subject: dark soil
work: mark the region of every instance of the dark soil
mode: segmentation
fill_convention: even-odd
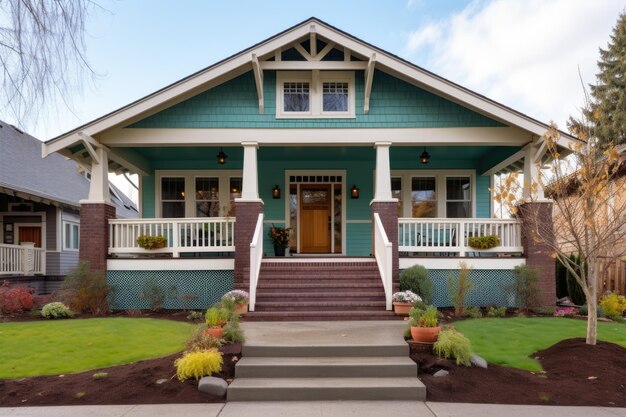
[[[120,404],[208,403],[224,402],[224,399],[202,393],[197,390],[197,381],[191,380],[180,382],[175,376],[174,360],[182,355],[178,353],[163,358],[141,361],[136,363],[62,376],[48,376],[24,378],[15,380],[0,380],[0,405],[4,407],[26,406]],[[224,364],[221,373],[213,376],[221,377],[230,382],[234,375],[234,367],[240,356],[241,345],[227,345],[222,348]],[[94,380],[93,375],[98,372],[107,372],[107,377]],[[156,384],[159,379],[167,379],[166,383]]]
[[[610,343],[600,342],[595,346],[586,345],[583,338],[575,338],[562,341],[545,350],[535,353],[534,357],[541,362],[544,372],[535,373],[489,364],[488,369],[472,367],[457,366],[451,361],[438,359],[429,353],[420,353],[412,349],[411,357],[420,365],[420,378],[427,388],[427,400],[432,401],[505,404],[528,404],[586,406],[603,406],[626,407],[626,348]],[[440,369],[446,369],[451,373],[447,376],[436,378],[431,374]]]

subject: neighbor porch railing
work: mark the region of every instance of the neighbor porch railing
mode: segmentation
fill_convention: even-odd
[[[262,258],[263,256],[263,221],[264,217],[263,213],[259,213],[253,237],[250,246],[250,276],[249,299],[249,311],[255,311],[256,293],[257,285],[260,272]]]
[[[392,285],[392,269],[393,261],[392,244],[388,239],[378,213],[374,213],[374,247],[375,255],[385,293],[386,303],[386,310],[392,310],[392,294],[393,290]]]
[[[0,244],[0,274],[4,275],[21,274],[27,275],[34,274],[45,274],[45,250],[36,247],[32,244],[15,245],[5,244]]]
[[[469,253],[487,252],[492,253],[522,253],[523,249],[521,241],[521,222],[513,219],[445,219],[401,218],[397,220],[399,224],[398,237],[398,249],[402,254],[407,252],[419,254],[429,253],[450,254],[465,256]],[[501,244],[495,248],[479,250],[468,246],[468,239],[473,236],[487,236],[490,235],[498,236]]]
[[[109,241],[109,254],[164,253],[171,253],[173,257],[178,257],[180,253],[217,252],[234,252],[234,228],[235,218],[229,217],[213,217],[209,218],[167,218],[145,219],[109,219],[110,234]],[[161,249],[147,250],[139,247],[136,239],[141,236],[163,236],[167,238],[167,246]]]

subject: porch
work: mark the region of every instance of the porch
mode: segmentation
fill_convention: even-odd
[[[41,248],[35,247],[33,243],[25,243],[20,245],[6,244],[0,244],[0,276],[29,275],[46,275],[46,251]]]

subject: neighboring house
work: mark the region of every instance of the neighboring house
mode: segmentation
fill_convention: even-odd
[[[474,290],[467,300],[477,305],[514,303],[503,287],[511,283],[513,267],[525,264],[540,267],[544,304],[554,304],[554,263],[547,250],[523,236],[521,220],[494,219],[490,188],[494,174],[522,169],[527,178],[537,178],[537,163],[547,159],[543,140],[547,125],[442,78],[313,17],[247,49],[111,113],[45,143],[44,156],[58,152],[92,168],[92,189],[80,215],[92,225],[90,245],[81,246],[81,254],[95,269],[106,270],[115,291],[114,308],[147,307],[141,295],[146,285],[173,291],[165,306],[202,308],[233,287],[251,290],[253,317],[370,317],[386,317],[400,270],[419,263],[427,267],[435,286],[435,305],[450,305],[446,277],[457,273],[461,259],[473,266]],[[117,220],[105,190],[108,171],[137,173],[140,178],[140,220]],[[275,257],[267,234],[272,225],[292,228],[289,257]],[[468,237],[498,234],[502,245],[482,252],[467,246]],[[152,253],[137,246],[136,237],[143,235],[165,235],[169,245]],[[562,133],[557,144],[565,149],[574,138]]]
[[[12,126],[0,120],[0,279],[12,276],[45,276],[51,278],[60,278],[76,265],[79,257],[80,200],[87,199],[90,185],[86,174],[80,170],[77,163],[57,154],[42,160],[41,153],[42,142]],[[116,206],[120,217],[132,218],[138,216],[135,206],[122,192],[110,185],[111,200]]]

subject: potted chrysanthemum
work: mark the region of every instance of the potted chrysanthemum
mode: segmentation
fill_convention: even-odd
[[[408,316],[410,310],[415,302],[422,301],[421,297],[409,290],[401,292],[397,292],[393,294],[392,298],[394,310],[395,315]]]
[[[249,296],[248,292],[241,290],[236,289],[230,291],[223,295],[222,300],[227,299],[231,301],[235,307],[234,311],[239,315],[244,315],[248,312]]]

